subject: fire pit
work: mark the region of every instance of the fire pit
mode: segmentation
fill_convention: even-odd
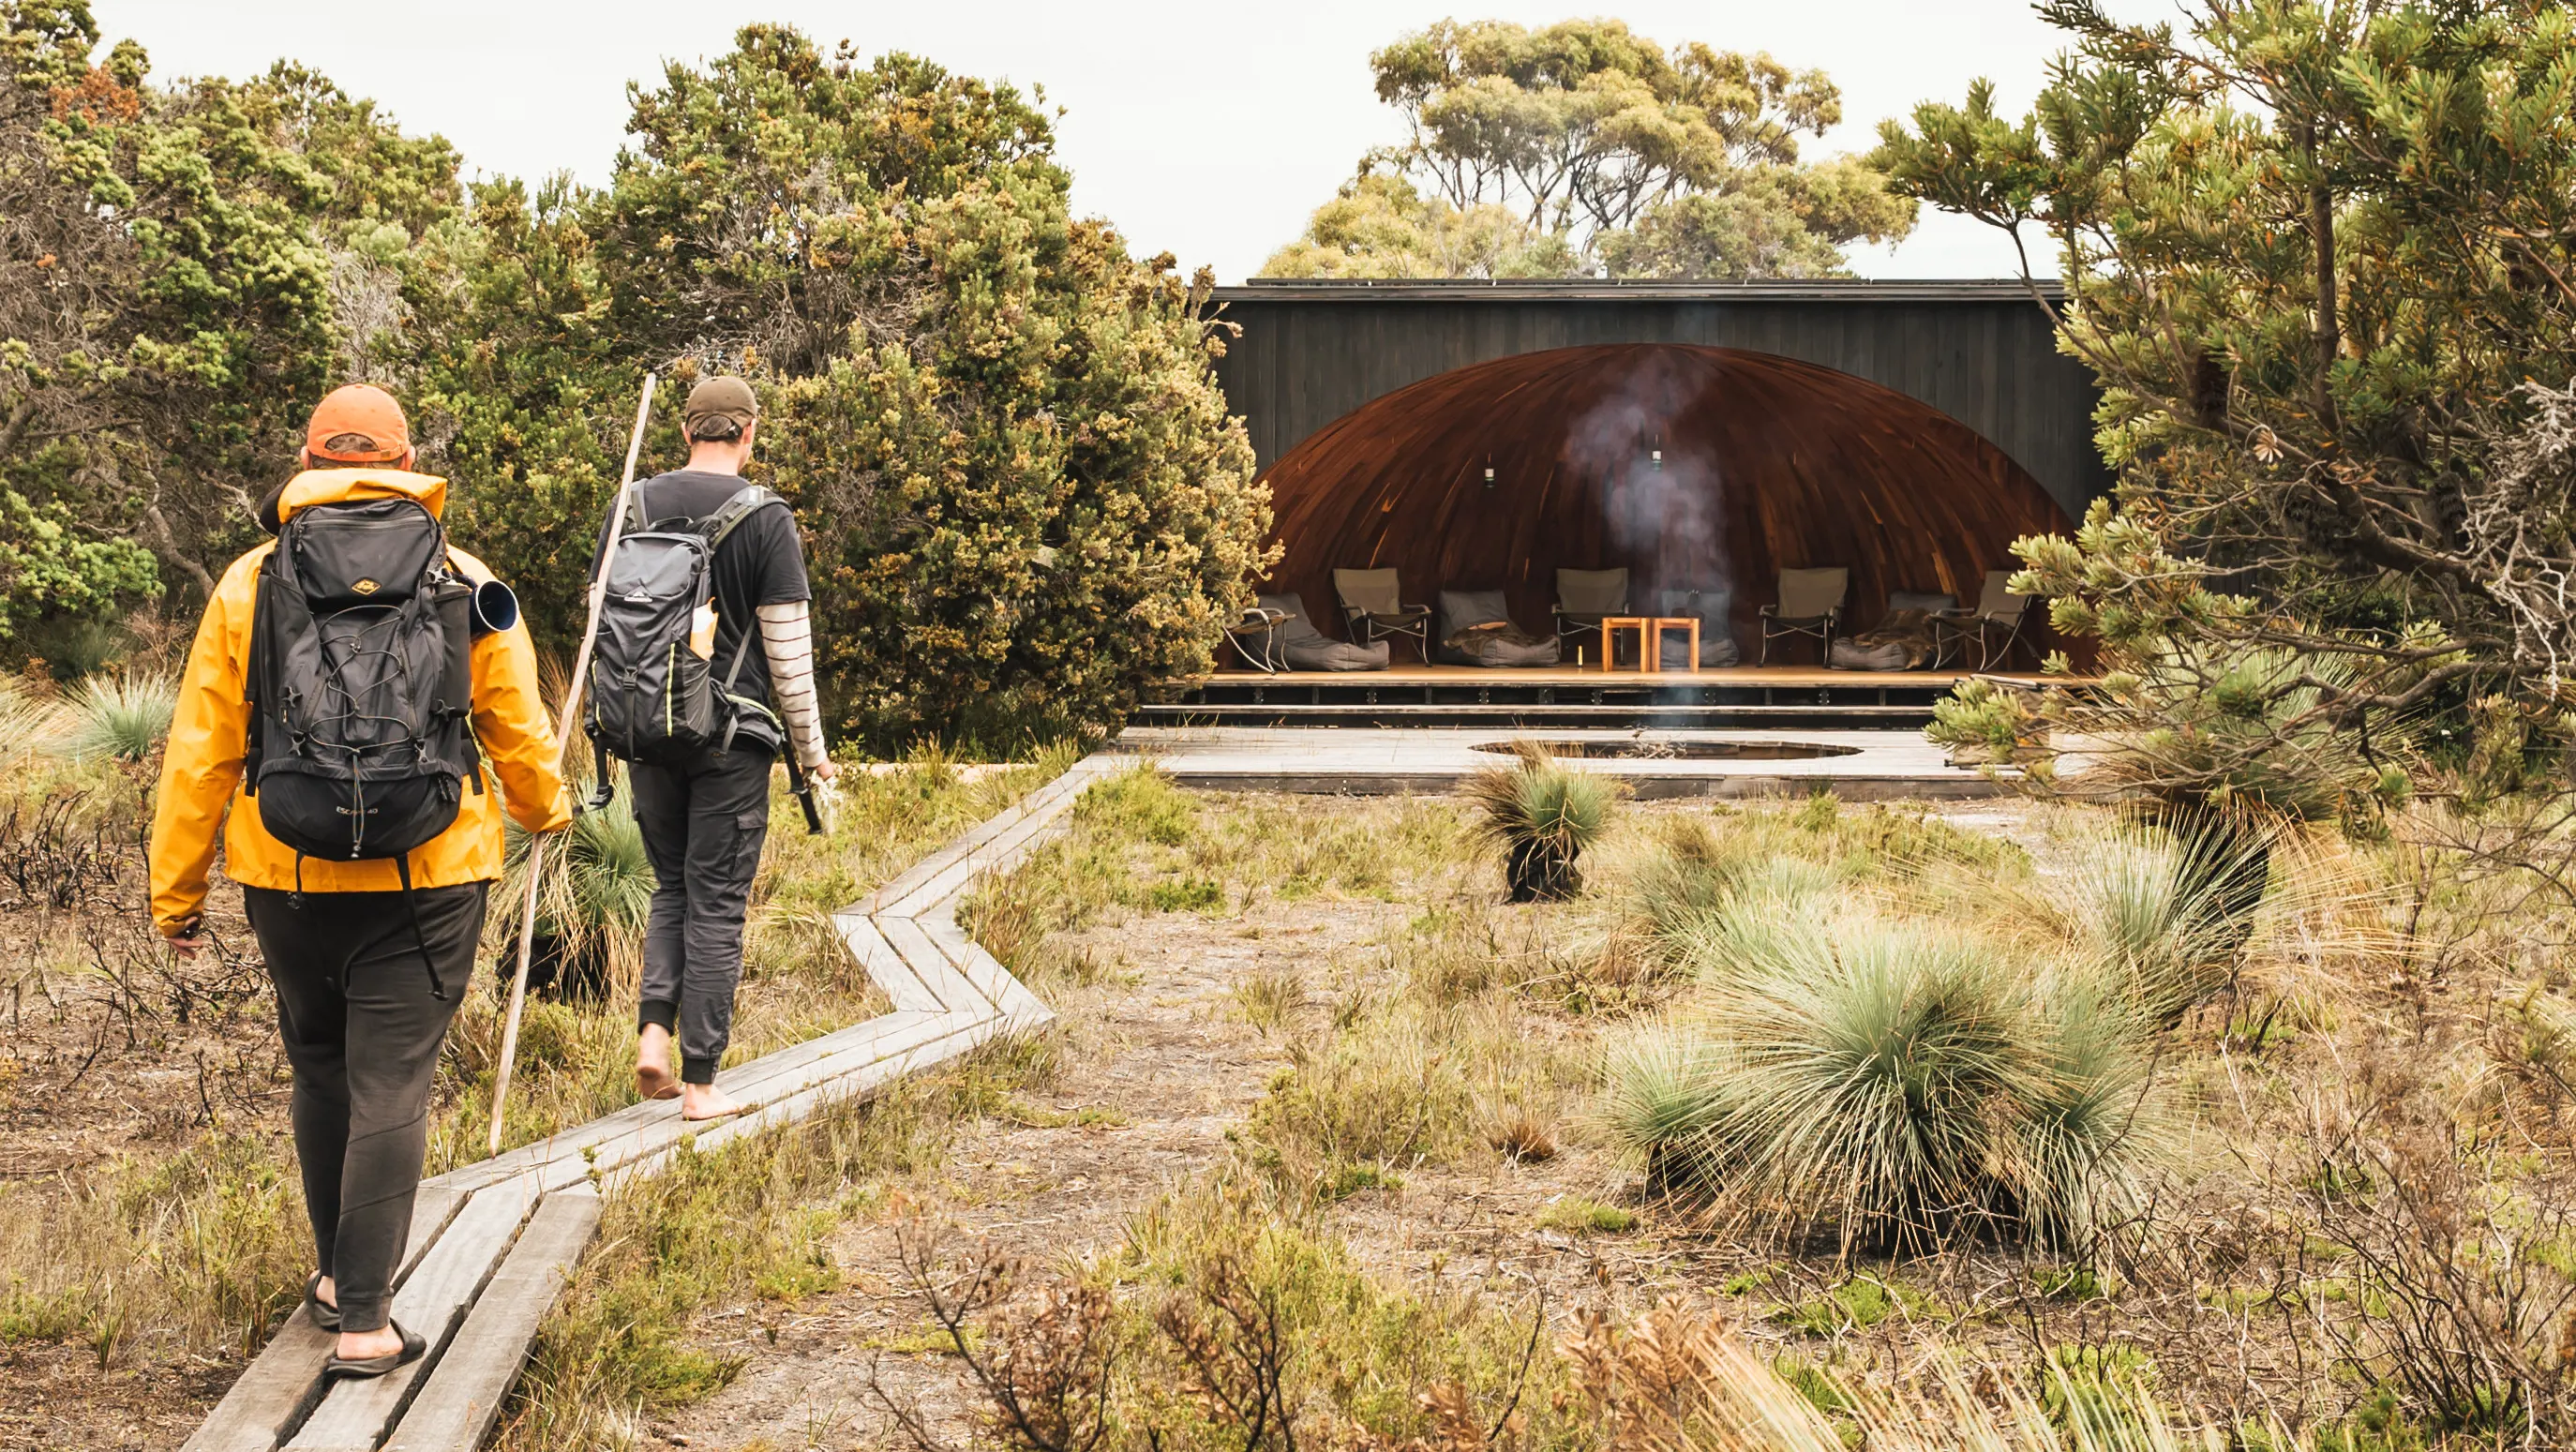
[[[1634,738],[1583,740],[1538,740],[1533,743],[1562,758],[1697,760],[1798,760],[1840,757],[1859,754],[1855,746],[1789,741],[1685,740]],[[1510,754],[1515,750],[1513,741],[1478,743],[1471,749],[1492,754]]]

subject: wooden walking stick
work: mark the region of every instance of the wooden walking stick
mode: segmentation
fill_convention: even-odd
[[[596,630],[606,591],[606,567],[623,532],[628,495],[631,490],[656,383],[656,374],[647,372],[618,491],[614,497],[607,535],[587,595],[587,614],[564,704],[555,724],[560,756],[568,751],[579,712]],[[552,834],[532,836],[529,847],[527,882],[516,960],[493,1099],[486,1154],[500,1153],[506,1103],[524,1005],[547,841]]]

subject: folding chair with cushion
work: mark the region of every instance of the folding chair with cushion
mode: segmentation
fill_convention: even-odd
[[[1269,621],[1262,641],[1262,654],[1278,668],[1302,671],[1359,671],[1387,669],[1391,656],[1390,646],[1383,640],[1364,645],[1330,639],[1319,632],[1307,617],[1300,595],[1290,594],[1259,596],[1256,610]]]
[[[1544,667],[1558,663],[1562,651],[1557,636],[1540,637],[1521,629],[1509,619],[1503,591],[1440,591],[1440,659],[1448,663],[1486,667]]]
[[[1778,603],[1761,607],[1761,663],[1766,664],[1772,639],[1807,636],[1819,640],[1820,651],[1828,651],[1844,605],[1848,584],[1847,568],[1786,569],[1780,572]]]
[[[1986,572],[1978,605],[1973,611],[1950,610],[1938,617],[1937,623],[1945,643],[1944,660],[1973,636],[1979,647],[1978,669],[1985,670],[1998,661],[2008,660],[2027,619],[2031,596],[2013,594],[2008,587],[2013,571],[1997,570]]]
[[[1589,634],[1596,640],[1604,618],[1631,615],[1628,596],[1629,570],[1622,568],[1603,570],[1556,570],[1557,602],[1552,606],[1555,628],[1561,639]]]
[[[1740,650],[1731,633],[1732,590],[1720,588],[1707,590],[1666,590],[1658,592],[1658,615],[1667,618],[1697,618],[1701,623],[1698,669],[1730,669],[1740,664]],[[1691,669],[1688,635],[1669,630],[1663,634],[1663,667],[1667,669]]]
[[[1397,569],[1385,568],[1364,570],[1336,569],[1333,573],[1336,590],[1353,643],[1368,645],[1397,636],[1414,640],[1425,664],[1431,662],[1430,609],[1402,602]]]

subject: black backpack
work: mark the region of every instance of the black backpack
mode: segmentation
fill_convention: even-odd
[[[315,505],[291,515],[258,576],[246,686],[252,711],[244,767],[250,795],[269,834],[295,851],[299,906],[303,857],[394,860],[410,907],[409,853],[445,832],[456,820],[464,781],[482,787],[471,721],[471,583],[451,568],[440,522],[415,500],[397,498]],[[434,995],[446,997],[423,942]]]
[[[712,565],[716,550],[733,531],[760,509],[786,506],[784,499],[761,485],[744,486],[709,516],[652,519],[640,483],[629,491],[627,524],[605,564],[605,590],[593,640],[584,722],[600,762],[598,803],[604,804],[608,788],[607,758],[658,764],[682,760],[707,747],[729,748],[744,710],[768,714],[766,705],[735,695],[735,687],[758,629],[747,620],[720,687],[711,677],[711,664],[689,645],[696,610],[712,598]]]

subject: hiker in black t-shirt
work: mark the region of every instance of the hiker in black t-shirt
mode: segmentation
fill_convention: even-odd
[[[712,564],[717,620],[711,659],[731,662],[746,630],[758,629],[761,649],[748,655],[731,694],[753,704],[739,708],[730,750],[708,749],[675,764],[629,766],[635,811],[656,880],[644,947],[636,1070],[639,1094],[649,1098],[681,1097],[684,1119],[713,1119],[741,1109],[712,1081],[729,1039],[749,893],[767,832],[772,760],[785,749],[813,779],[828,781],[835,771],[823,744],[814,685],[808,580],[794,516],[782,507],[752,513],[717,547]],[[642,518],[656,521],[713,514],[741,489],[757,426],[755,396],[740,378],[714,376],[696,385],[684,406],[684,430],[692,450],[685,467],[640,483]],[[675,1035],[680,1059],[676,1082],[670,1058]]]

